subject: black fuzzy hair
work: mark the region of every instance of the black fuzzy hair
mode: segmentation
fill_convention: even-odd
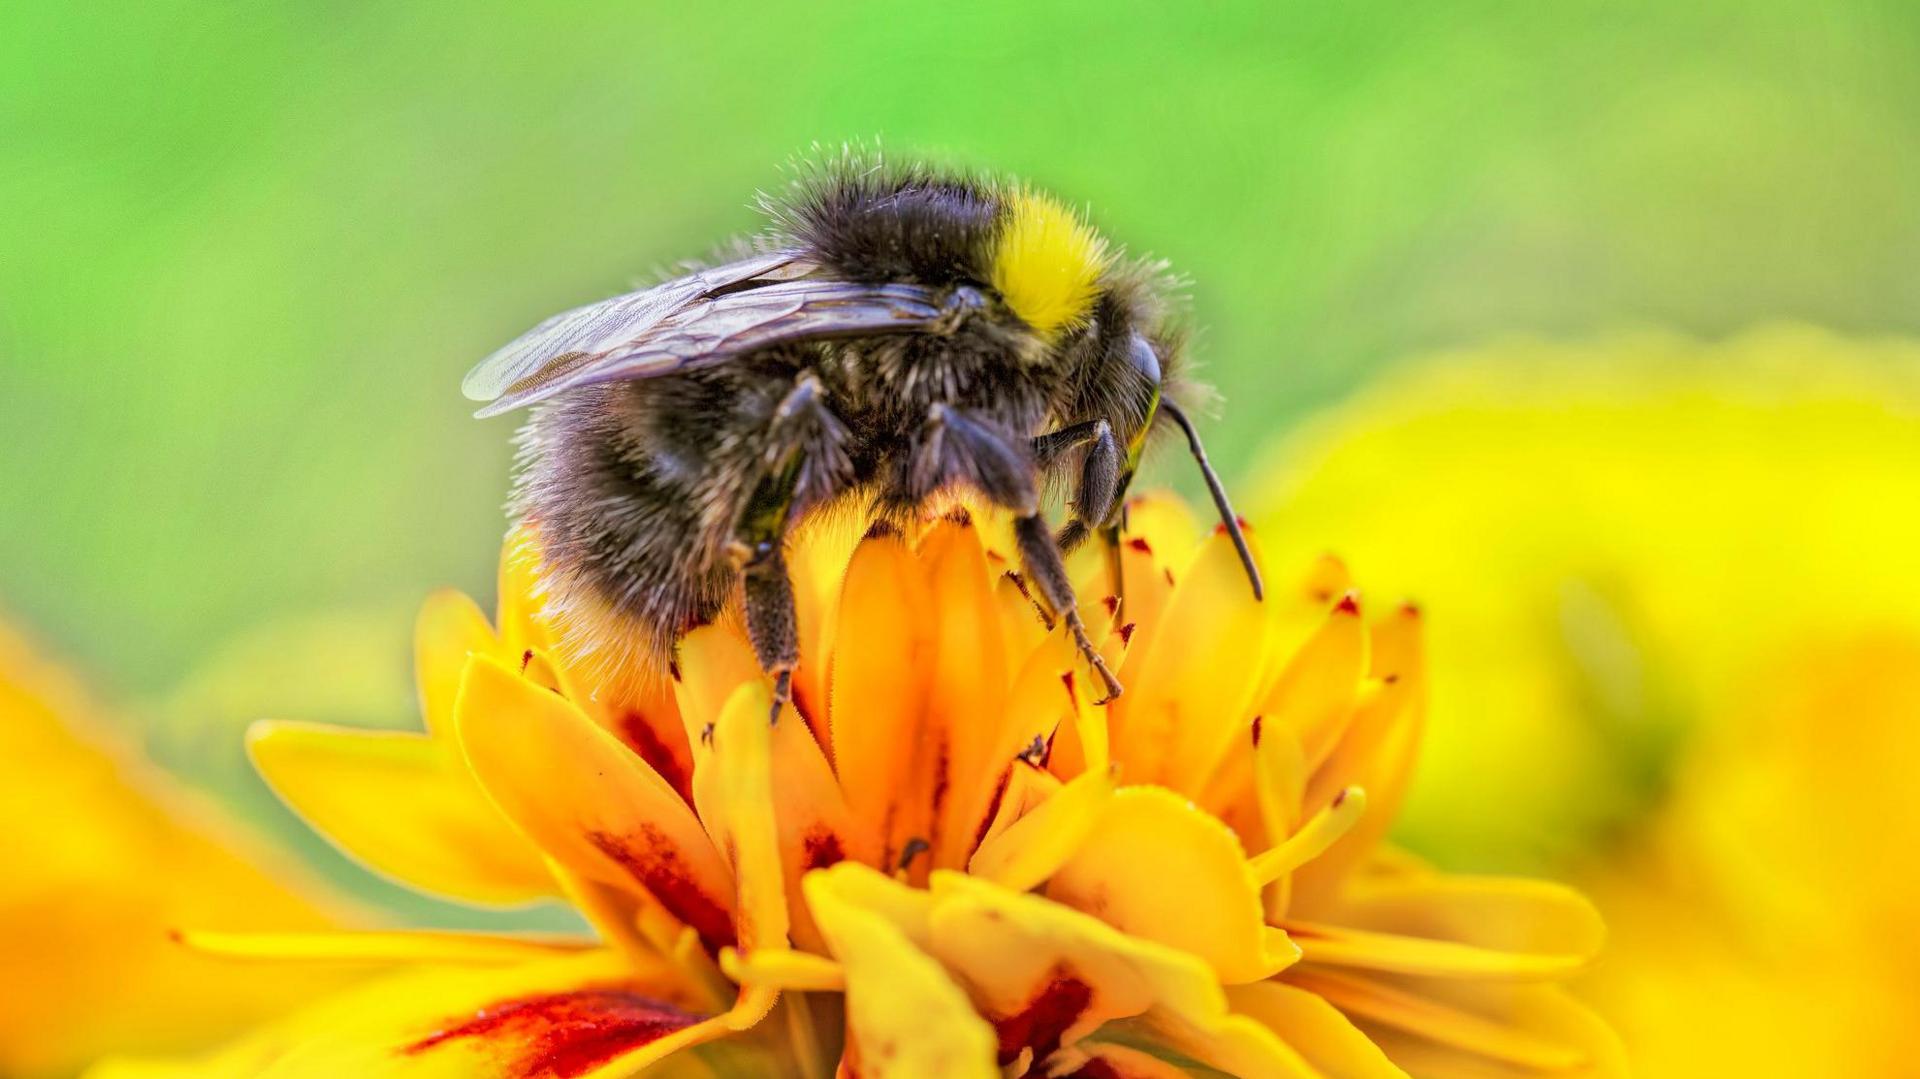
[[[903,280],[938,286],[981,281],[987,272],[991,246],[1002,215],[1002,204],[992,185],[963,171],[939,169],[920,164],[891,165],[874,156],[848,151],[834,158],[798,167],[796,178],[782,197],[762,197],[762,207],[774,221],[776,245],[802,247],[846,279],[865,282]]]

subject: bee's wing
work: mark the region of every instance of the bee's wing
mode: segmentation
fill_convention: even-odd
[[[773,275],[797,261],[790,252],[775,252],[700,271],[644,289],[573,309],[549,318],[476,365],[463,379],[462,390],[471,400],[492,401],[518,388],[530,388],[575,362],[646,332],[663,318],[706,294],[766,275]]]
[[[470,398],[492,401],[476,414],[485,417],[525,406],[572,388],[607,381],[640,379],[712,365],[753,349],[784,341],[910,331],[926,328],[945,313],[934,292],[919,286],[893,283],[868,285],[799,275],[812,268],[791,254],[742,261],[555,316],[482,362],[467,377],[462,388]]]

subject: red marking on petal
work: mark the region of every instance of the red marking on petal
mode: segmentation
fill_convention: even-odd
[[[659,736],[658,732],[639,710],[627,710],[619,721],[620,731],[628,745],[671,786],[689,806],[693,805],[690,770],[682,765],[679,755]]]
[[[523,1079],[569,1079],[586,1073],[616,1057],[699,1022],[701,1017],[625,989],[598,988],[527,997],[495,1003],[469,1015],[454,1018],[442,1029],[400,1049],[403,1055],[417,1055],[457,1041],[476,1040],[491,1048],[513,1054],[508,1074]]]
[[[978,823],[972,847],[977,850],[991,826],[1005,795],[1011,777],[1011,766],[1001,770],[998,780],[985,812]]]
[[[1251,725],[1251,734],[1252,744],[1257,747],[1260,743],[1262,734],[1263,722],[1263,716],[1257,714],[1253,719]]]
[[[819,869],[834,865],[844,860],[846,856],[844,847],[838,835],[828,829],[808,833],[803,842],[803,870]]]
[[[1334,613],[1353,615],[1358,615],[1360,611],[1357,593],[1349,591],[1344,593],[1334,608]]]
[[[1129,645],[1132,637],[1137,627],[1136,623],[1128,622],[1120,627],[1119,631],[1123,645]]]
[[[1085,1013],[1093,998],[1092,989],[1088,984],[1072,976],[1064,966],[1056,966],[1052,972],[1053,978],[1019,1011],[994,1022],[999,1041],[999,1062],[1004,1065],[1012,1062],[1023,1048],[1032,1048],[1034,1061],[1044,1061],[1059,1048],[1063,1034]]]
[[[730,915],[694,882],[679,852],[664,835],[651,826],[642,826],[637,832],[625,835],[597,832],[588,833],[587,839],[598,849],[621,866],[674,916],[695,930],[710,953],[717,953],[720,947],[734,945],[737,940]]]
[[[1127,540],[1127,546],[1131,549],[1144,554],[1152,554],[1152,549],[1147,540],[1139,537],[1134,537]]]
[[[1113,595],[1109,595],[1103,598],[1102,602],[1110,618],[1117,615],[1120,605],[1120,597]]]

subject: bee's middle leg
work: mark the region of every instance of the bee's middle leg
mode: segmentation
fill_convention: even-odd
[[[1016,514],[1014,528],[1020,559],[1045,603],[1065,622],[1079,652],[1103,682],[1107,701],[1120,695],[1122,687],[1090,639],[1078,611],[1060,547],[1039,510],[1034,450],[1026,439],[1010,437],[999,424],[959,409],[936,405],[932,417],[933,435],[921,448],[922,458],[914,463],[915,484],[930,491],[938,484],[962,479],[998,505]]]

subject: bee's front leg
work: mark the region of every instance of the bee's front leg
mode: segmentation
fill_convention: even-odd
[[[1071,496],[1069,520],[1056,536],[1056,543],[1063,553],[1071,553],[1097,529],[1106,553],[1111,586],[1116,597],[1122,595],[1123,583],[1119,557],[1119,538],[1123,509],[1119,504],[1133,475],[1126,467],[1117,438],[1107,420],[1094,420],[1072,425],[1037,437],[1032,441],[1037,465],[1044,473],[1069,450],[1091,444],[1081,465],[1081,477]]]
[[[998,505],[1016,514],[1015,533],[1021,561],[1045,603],[1065,622],[1078,650],[1102,681],[1107,701],[1121,694],[1122,687],[1089,637],[1078,611],[1060,548],[1040,512],[1034,458],[1030,443],[1012,438],[1002,426],[985,417],[937,404],[930,417],[930,433],[910,471],[917,484],[931,491],[941,482],[964,481]]]

